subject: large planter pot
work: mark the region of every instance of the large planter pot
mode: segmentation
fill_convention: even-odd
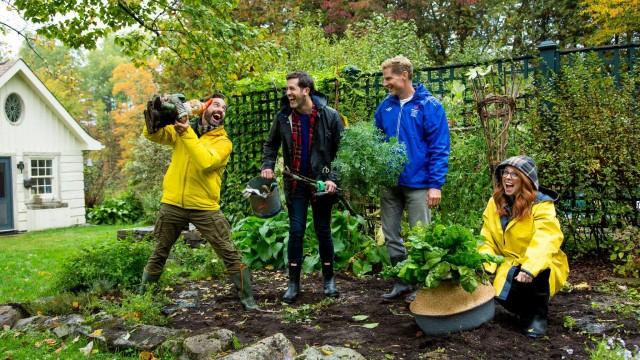
[[[443,282],[437,287],[432,289],[424,288],[418,290],[415,299],[410,305],[410,309],[415,318],[416,322],[423,332],[428,335],[442,335],[475,328],[492,319],[495,313],[495,306],[494,302],[495,290],[491,284],[480,284],[473,293],[466,292],[460,285],[449,282]]]

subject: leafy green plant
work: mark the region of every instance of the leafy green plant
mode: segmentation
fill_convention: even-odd
[[[628,225],[620,229],[618,229],[613,233],[612,248],[610,256],[610,260],[615,261],[614,270],[617,274],[636,278],[640,277],[640,228]]]
[[[590,360],[621,360],[636,359],[640,357],[640,348],[636,345],[629,345],[630,349],[627,348],[627,345],[623,339],[616,337],[604,337],[603,339],[597,342],[595,348],[589,350]]]
[[[289,235],[289,227],[288,216],[286,212],[282,212],[277,215],[268,219],[264,219],[253,216],[249,216],[238,221],[232,228],[232,238],[237,247],[243,254],[243,262],[253,268],[262,268],[266,266],[271,266],[277,268],[282,268],[286,266],[286,258],[287,246]]]
[[[172,249],[167,268],[167,274],[179,273],[176,275],[182,275],[187,274],[188,278],[195,280],[211,277],[216,278],[222,276],[225,272],[224,264],[217,256],[209,244],[204,243],[192,248],[183,241],[177,241]]]
[[[576,325],[577,324],[575,318],[569,315],[567,315],[563,317],[563,327],[570,330],[574,328]]]
[[[359,122],[345,130],[336,159],[332,165],[338,171],[342,188],[346,189],[352,194],[363,197],[376,197],[381,186],[392,186],[397,184],[398,178],[408,160],[405,149],[403,144],[397,142],[396,138],[392,138],[387,142],[383,133],[370,122]]]
[[[99,224],[133,223],[141,217],[143,213],[143,206],[139,199],[137,199],[133,193],[128,193],[118,198],[111,198],[106,200],[101,204],[90,209],[87,214],[87,218],[90,223]]]
[[[64,262],[60,272],[55,275],[54,279],[55,287],[63,291],[78,291],[90,289],[98,284],[109,284],[114,288],[134,289],[139,284],[141,275],[148,258],[152,253],[153,244],[149,242],[136,242],[111,240],[100,244],[82,249],[80,253],[73,256]]]
[[[43,314],[52,316],[57,315],[63,315],[75,312],[83,312],[94,307],[98,300],[96,295],[92,293],[83,292],[76,294],[69,292],[62,292],[53,296],[41,298],[36,300],[27,302],[23,304],[26,310],[31,314]]]
[[[143,294],[132,293],[128,291],[124,291],[118,303],[112,300],[106,300],[101,302],[102,307],[107,313],[121,318],[130,323],[156,325],[160,326],[164,325],[168,322],[168,318],[162,313],[162,308],[170,302],[162,293],[148,291]]]
[[[460,284],[465,291],[473,292],[481,281],[486,280],[486,276],[483,267],[483,263],[502,263],[503,257],[477,253],[477,247],[483,240],[479,235],[475,235],[468,229],[459,225],[446,226],[437,222],[425,227],[421,225],[414,227],[409,234],[407,244],[408,258],[387,271],[388,275],[396,276],[408,283],[420,284],[428,288],[437,287],[441,281],[449,280]]]

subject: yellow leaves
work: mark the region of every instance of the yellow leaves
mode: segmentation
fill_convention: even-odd
[[[153,353],[144,351],[139,354],[139,359],[142,360],[158,360],[154,355]]]
[[[103,331],[102,329],[97,329],[93,331],[89,336],[94,337],[100,337],[102,335]]]

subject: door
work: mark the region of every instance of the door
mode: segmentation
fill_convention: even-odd
[[[12,183],[11,162],[9,157],[0,157],[0,231],[12,230],[14,229],[13,220],[12,187]]]

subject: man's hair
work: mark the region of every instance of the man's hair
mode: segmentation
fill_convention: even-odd
[[[290,73],[286,76],[286,80],[297,79],[298,79],[298,86],[301,88],[309,88],[310,90],[310,94],[313,94],[315,91],[314,81],[308,73],[301,71],[295,71]]]
[[[408,77],[411,81],[413,74],[413,68],[412,64],[409,59],[404,56],[400,55],[386,60],[381,65],[383,71],[389,67],[393,73],[399,75],[404,71],[408,72]]]
[[[201,100],[201,102],[205,102],[211,99],[217,98],[221,99],[225,101],[225,109],[228,108],[228,104],[226,102],[226,97],[222,92],[216,91],[209,96]]]

